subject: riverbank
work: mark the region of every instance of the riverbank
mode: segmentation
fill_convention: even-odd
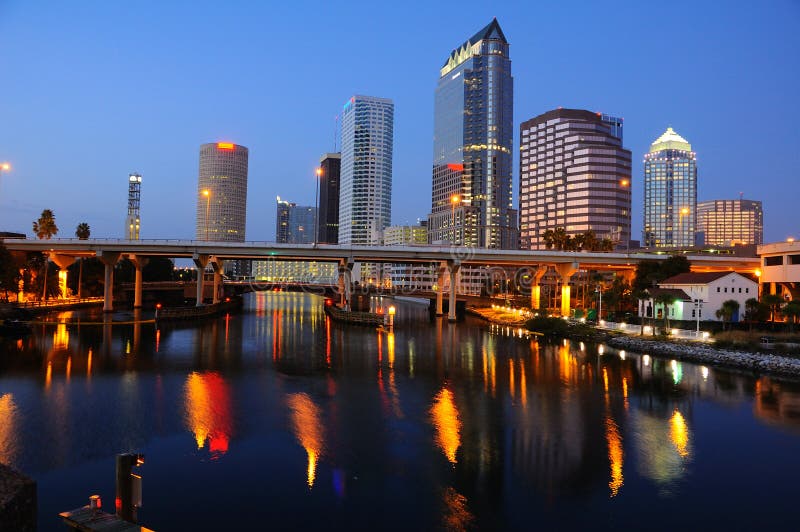
[[[528,319],[517,312],[505,310],[504,308],[494,309],[496,308],[474,307],[467,307],[465,311],[494,324],[518,328],[524,326]]]
[[[748,352],[716,348],[709,345],[702,345],[695,342],[683,342],[655,340],[621,335],[616,335],[607,339],[605,343],[612,347],[692,362],[744,370],[771,375],[796,379],[800,378],[800,359],[773,354]]]

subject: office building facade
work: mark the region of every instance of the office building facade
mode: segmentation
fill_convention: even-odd
[[[761,201],[740,199],[736,200],[713,200],[698,202],[697,207],[698,227],[697,225],[698,238],[706,246],[762,245],[763,241],[763,210]]]
[[[689,142],[669,127],[651,146],[644,160],[644,214],[643,245],[647,247],[690,247],[695,245],[697,213],[697,172],[696,155]]]
[[[334,244],[338,243],[339,212],[341,157],[341,153],[327,153],[320,159],[319,175],[318,238],[318,243],[325,243]]]
[[[277,196],[276,223],[276,243],[303,244],[314,244],[314,231],[316,219],[316,208],[311,206],[299,206],[294,203],[283,200]]]
[[[202,144],[200,151],[200,162],[197,197],[196,240],[240,242],[245,241],[248,165],[248,150],[245,146],[224,142]]]
[[[394,105],[390,99],[356,95],[348,100],[343,109],[341,121],[341,168],[339,194],[339,214],[338,243],[354,245],[380,245],[384,228],[390,226],[391,216],[393,141]]]
[[[513,208],[512,187],[513,102],[513,82],[508,43],[496,19],[451,52],[440,71],[440,76],[435,93],[434,112],[434,145],[432,179],[432,208],[428,220],[429,238],[432,243],[449,243],[454,245],[501,249],[514,249],[518,248],[517,211]]]
[[[592,231],[598,240],[608,238],[618,247],[627,247],[631,233],[631,152],[622,146],[622,119],[584,110],[556,109],[522,123],[520,127],[520,195],[519,203],[521,247],[525,249],[545,249],[544,232],[563,228],[570,237]]]

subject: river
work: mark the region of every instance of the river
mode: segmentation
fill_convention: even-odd
[[[397,305],[395,333],[333,323],[323,314],[321,297],[301,293],[262,292],[246,296],[244,312],[199,323],[170,324],[132,323],[151,316],[118,311],[113,318],[121,323],[105,327],[98,312],[59,313],[22,340],[0,339],[0,460],[38,481],[39,530],[64,530],[57,513],[86,504],[90,494],[101,494],[105,508],[113,510],[115,453],[144,452],[146,462],[135,471],[143,477],[142,524],[157,530],[330,529],[368,530],[697,529],[786,528],[796,515],[796,482],[800,475],[800,384],[567,341],[550,343],[470,318],[458,324],[429,319],[426,306],[405,302],[376,301],[379,306]]]

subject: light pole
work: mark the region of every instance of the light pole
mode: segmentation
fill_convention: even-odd
[[[320,181],[323,171],[321,167],[317,167],[316,172],[316,176],[315,201],[314,226],[314,246],[316,246],[318,241],[318,225],[319,195]]]
[[[700,299],[695,299],[694,302],[696,318],[696,337],[700,337],[699,324],[703,301]]]
[[[601,286],[597,286],[596,293],[600,294],[599,295],[598,314],[597,319],[598,326],[600,324],[602,312],[602,291]]]
[[[450,199],[452,210],[452,214],[451,227],[453,232],[452,245],[456,245],[457,235],[455,225],[455,207],[460,201],[460,196],[457,194],[453,194]]]
[[[205,240],[209,242],[209,223],[210,199],[210,190],[204,189],[202,192],[203,196],[205,196],[207,201],[205,217]]]
[[[0,174],[1,176],[3,172],[8,172],[12,169],[10,163],[6,162],[2,162],[1,164],[0,162]]]

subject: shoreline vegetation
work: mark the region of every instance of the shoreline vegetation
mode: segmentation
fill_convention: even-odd
[[[723,332],[715,343],[703,343],[687,340],[677,340],[662,336],[636,336],[600,329],[588,324],[570,322],[562,318],[538,317],[509,322],[507,314],[489,309],[471,308],[470,312],[492,323],[522,327],[546,337],[554,337],[605,344],[615,348],[690,362],[715,366],[786,378],[800,379],[800,357],[790,351],[797,353],[797,335],[776,335],[760,332],[733,334]],[[769,338],[770,343],[759,343],[759,336]]]

